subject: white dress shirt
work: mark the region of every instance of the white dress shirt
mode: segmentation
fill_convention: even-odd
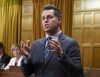
[[[8,64],[4,69],[6,70],[10,68],[10,66],[15,66],[16,60],[16,58],[14,57],[12,58],[11,58],[10,62]],[[23,56],[21,56],[17,62],[17,66],[21,66],[21,61],[23,58]]]

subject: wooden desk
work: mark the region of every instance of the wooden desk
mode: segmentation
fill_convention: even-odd
[[[21,73],[22,72],[20,67],[18,66],[10,66],[10,67],[9,71],[12,72],[20,72]]]
[[[22,73],[16,72],[8,72],[4,71],[6,72],[0,72],[0,77],[24,77]]]
[[[14,66],[13,65],[10,69],[5,71],[6,70],[0,70],[0,77],[24,77],[24,76],[21,71],[20,67]]]

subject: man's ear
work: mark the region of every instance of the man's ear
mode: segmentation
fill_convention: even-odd
[[[59,20],[59,24],[61,24],[61,17],[59,17],[58,20]]]

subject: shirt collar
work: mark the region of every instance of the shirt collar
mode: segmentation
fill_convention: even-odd
[[[61,34],[61,30],[55,34],[49,37],[53,37],[51,38],[55,39]],[[47,35],[46,33],[46,40],[49,36],[48,33]]]
[[[3,55],[3,52],[0,56],[0,60]]]

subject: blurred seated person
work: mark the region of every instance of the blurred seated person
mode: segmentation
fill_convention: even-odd
[[[4,68],[6,70],[10,68],[10,66],[20,66],[21,65],[21,61],[23,57],[21,52],[20,45],[16,44],[14,44],[13,46],[12,44],[11,51],[13,56],[10,61],[8,65]]]
[[[9,62],[11,58],[11,57],[4,52],[4,46],[2,42],[0,42],[0,69],[3,69],[5,66],[6,68],[6,66]]]

